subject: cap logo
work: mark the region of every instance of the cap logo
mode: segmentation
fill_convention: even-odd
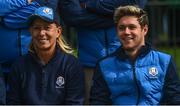
[[[47,8],[44,8],[43,11],[45,14],[49,14],[49,15],[53,14],[51,9]]]

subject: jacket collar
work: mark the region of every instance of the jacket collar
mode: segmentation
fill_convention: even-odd
[[[54,55],[47,64],[57,59],[57,57],[61,55],[63,51],[61,50],[59,46],[56,46],[55,52]],[[34,60],[39,64],[42,66],[43,66],[47,65],[45,64],[40,60],[35,51],[33,52],[29,51],[30,56],[32,56],[33,60]]]
[[[149,53],[152,48],[150,44],[148,43],[146,43],[145,46],[143,46],[141,47],[139,55],[136,57],[143,57]],[[121,45],[118,50],[117,49],[116,53],[119,58],[125,59],[128,59],[129,57],[125,52],[125,51]]]

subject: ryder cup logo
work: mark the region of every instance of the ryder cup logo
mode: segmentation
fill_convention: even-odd
[[[158,71],[156,67],[151,67],[149,70],[149,74],[152,75],[150,76],[154,78],[157,77]]]
[[[42,11],[47,14],[52,14],[52,10],[48,8],[46,8]]]
[[[56,81],[56,88],[63,88],[65,86],[63,86],[65,82],[63,77],[61,76],[59,76]]]

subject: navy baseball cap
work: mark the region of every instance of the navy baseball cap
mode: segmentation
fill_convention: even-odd
[[[35,13],[31,15],[28,19],[28,23],[29,25],[35,20],[33,19],[40,18],[49,22],[55,22],[56,21],[55,18],[54,13],[52,8],[48,7],[41,7],[37,8],[34,12]]]

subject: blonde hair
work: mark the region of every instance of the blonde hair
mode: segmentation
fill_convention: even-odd
[[[66,53],[68,53],[72,54],[73,52],[72,48],[70,47],[64,39],[62,35],[60,35],[57,39],[57,43],[62,50]]]
[[[114,22],[117,26],[119,20],[124,16],[136,16],[138,19],[138,21],[141,26],[142,27],[146,25],[149,25],[149,22],[147,14],[145,11],[137,6],[128,5],[126,6],[121,6],[116,9],[114,15]]]

